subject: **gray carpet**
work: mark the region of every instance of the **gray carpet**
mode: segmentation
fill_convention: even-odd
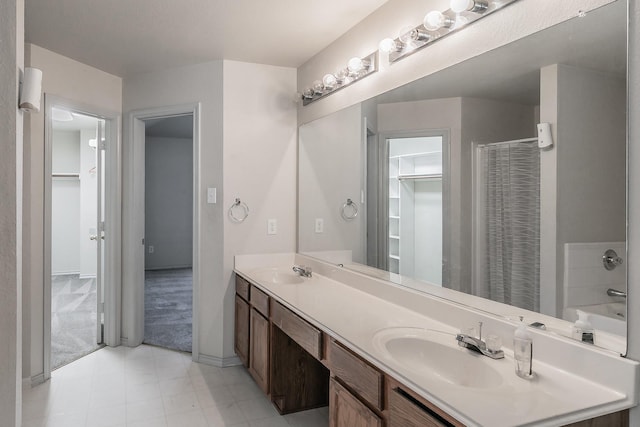
[[[150,270],[145,271],[145,324],[144,343],[181,351],[192,352],[192,271],[189,267],[185,269]]]
[[[96,282],[95,278],[80,279],[78,274],[52,276],[51,291],[52,304],[51,341],[51,368],[55,369],[73,361],[95,350],[100,347],[97,343],[96,323],[97,319]]]

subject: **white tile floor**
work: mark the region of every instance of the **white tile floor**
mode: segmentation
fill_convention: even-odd
[[[23,391],[23,427],[198,427],[202,426],[221,427],[328,427],[328,408],[321,408],[280,417],[272,404],[255,384],[244,367],[217,368],[192,362],[189,354],[143,345],[135,348],[122,347],[101,349],[53,372],[51,381]]]

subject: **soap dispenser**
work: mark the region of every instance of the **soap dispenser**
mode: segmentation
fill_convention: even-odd
[[[581,310],[577,310],[578,320],[574,324],[572,330],[572,337],[580,341],[592,344],[594,344],[595,337],[593,328],[588,318],[588,314]]]
[[[523,321],[523,316],[520,316],[520,324],[514,334],[514,349],[515,371],[518,376],[525,379],[529,379],[533,378],[532,365],[533,341]]]

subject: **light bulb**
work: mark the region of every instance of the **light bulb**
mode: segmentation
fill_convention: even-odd
[[[389,53],[395,51],[401,51],[403,47],[402,43],[390,38],[385,38],[380,42],[379,47],[380,51],[384,52],[385,53]]]
[[[336,77],[332,74],[326,74],[323,78],[322,82],[323,82],[324,87],[328,90],[332,90],[336,87],[337,83],[337,81]]]
[[[364,68],[364,64],[361,58],[357,57],[356,57],[349,59],[347,66],[348,69],[351,74],[355,74],[362,70]]]
[[[451,0],[450,5],[450,10],[456,13],[460,13],[466,11],[470,11],[480,13],[484,12],[488,8],[488,4],[486,1],[478,0]]]
[[[305,98],[309,99],[313,98],[314,94],[314,90],[311,88],[307,88],[303,90],[302,96]]]
[[[313,91],[317,94],[322,94],[324,90],[324,86],[322,82],[319,80],[315,80],[312,85]]]
[[[447,28],[453,24],[453,20],[447,17],[439,11],[432,11],[425,16],[423,24],[426,29],[430,31],[436,31],[444,27]]]
[[[405,44],[405,45],[410,43],[411,41],[411,32],[413,31],[414,27],[408,26],[407,27],[403,27],[400,31],[399,36],[400,41]]]

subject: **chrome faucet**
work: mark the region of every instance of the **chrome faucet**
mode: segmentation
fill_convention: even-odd
[[[491,349],[487,348],[486,342],[482,340],[482,322],[479,322],[479,338],[473,337],[469,335],[460,333],[455,336],[459,346],[464,347],[482,354],[489,357],[493,359],[499,359],[504,358],[504,352],[499,349]]]
[[[607,295],[609,296],[616,297],[621,297],[626,298],[627,296],[626,292],[621,291],[611,288],[610,287],[607,291]]]
[[[312,271],[311,267],[301,266],[297,266],[293,265],[293,271],[301,276],[308,277],[312,277]]]

